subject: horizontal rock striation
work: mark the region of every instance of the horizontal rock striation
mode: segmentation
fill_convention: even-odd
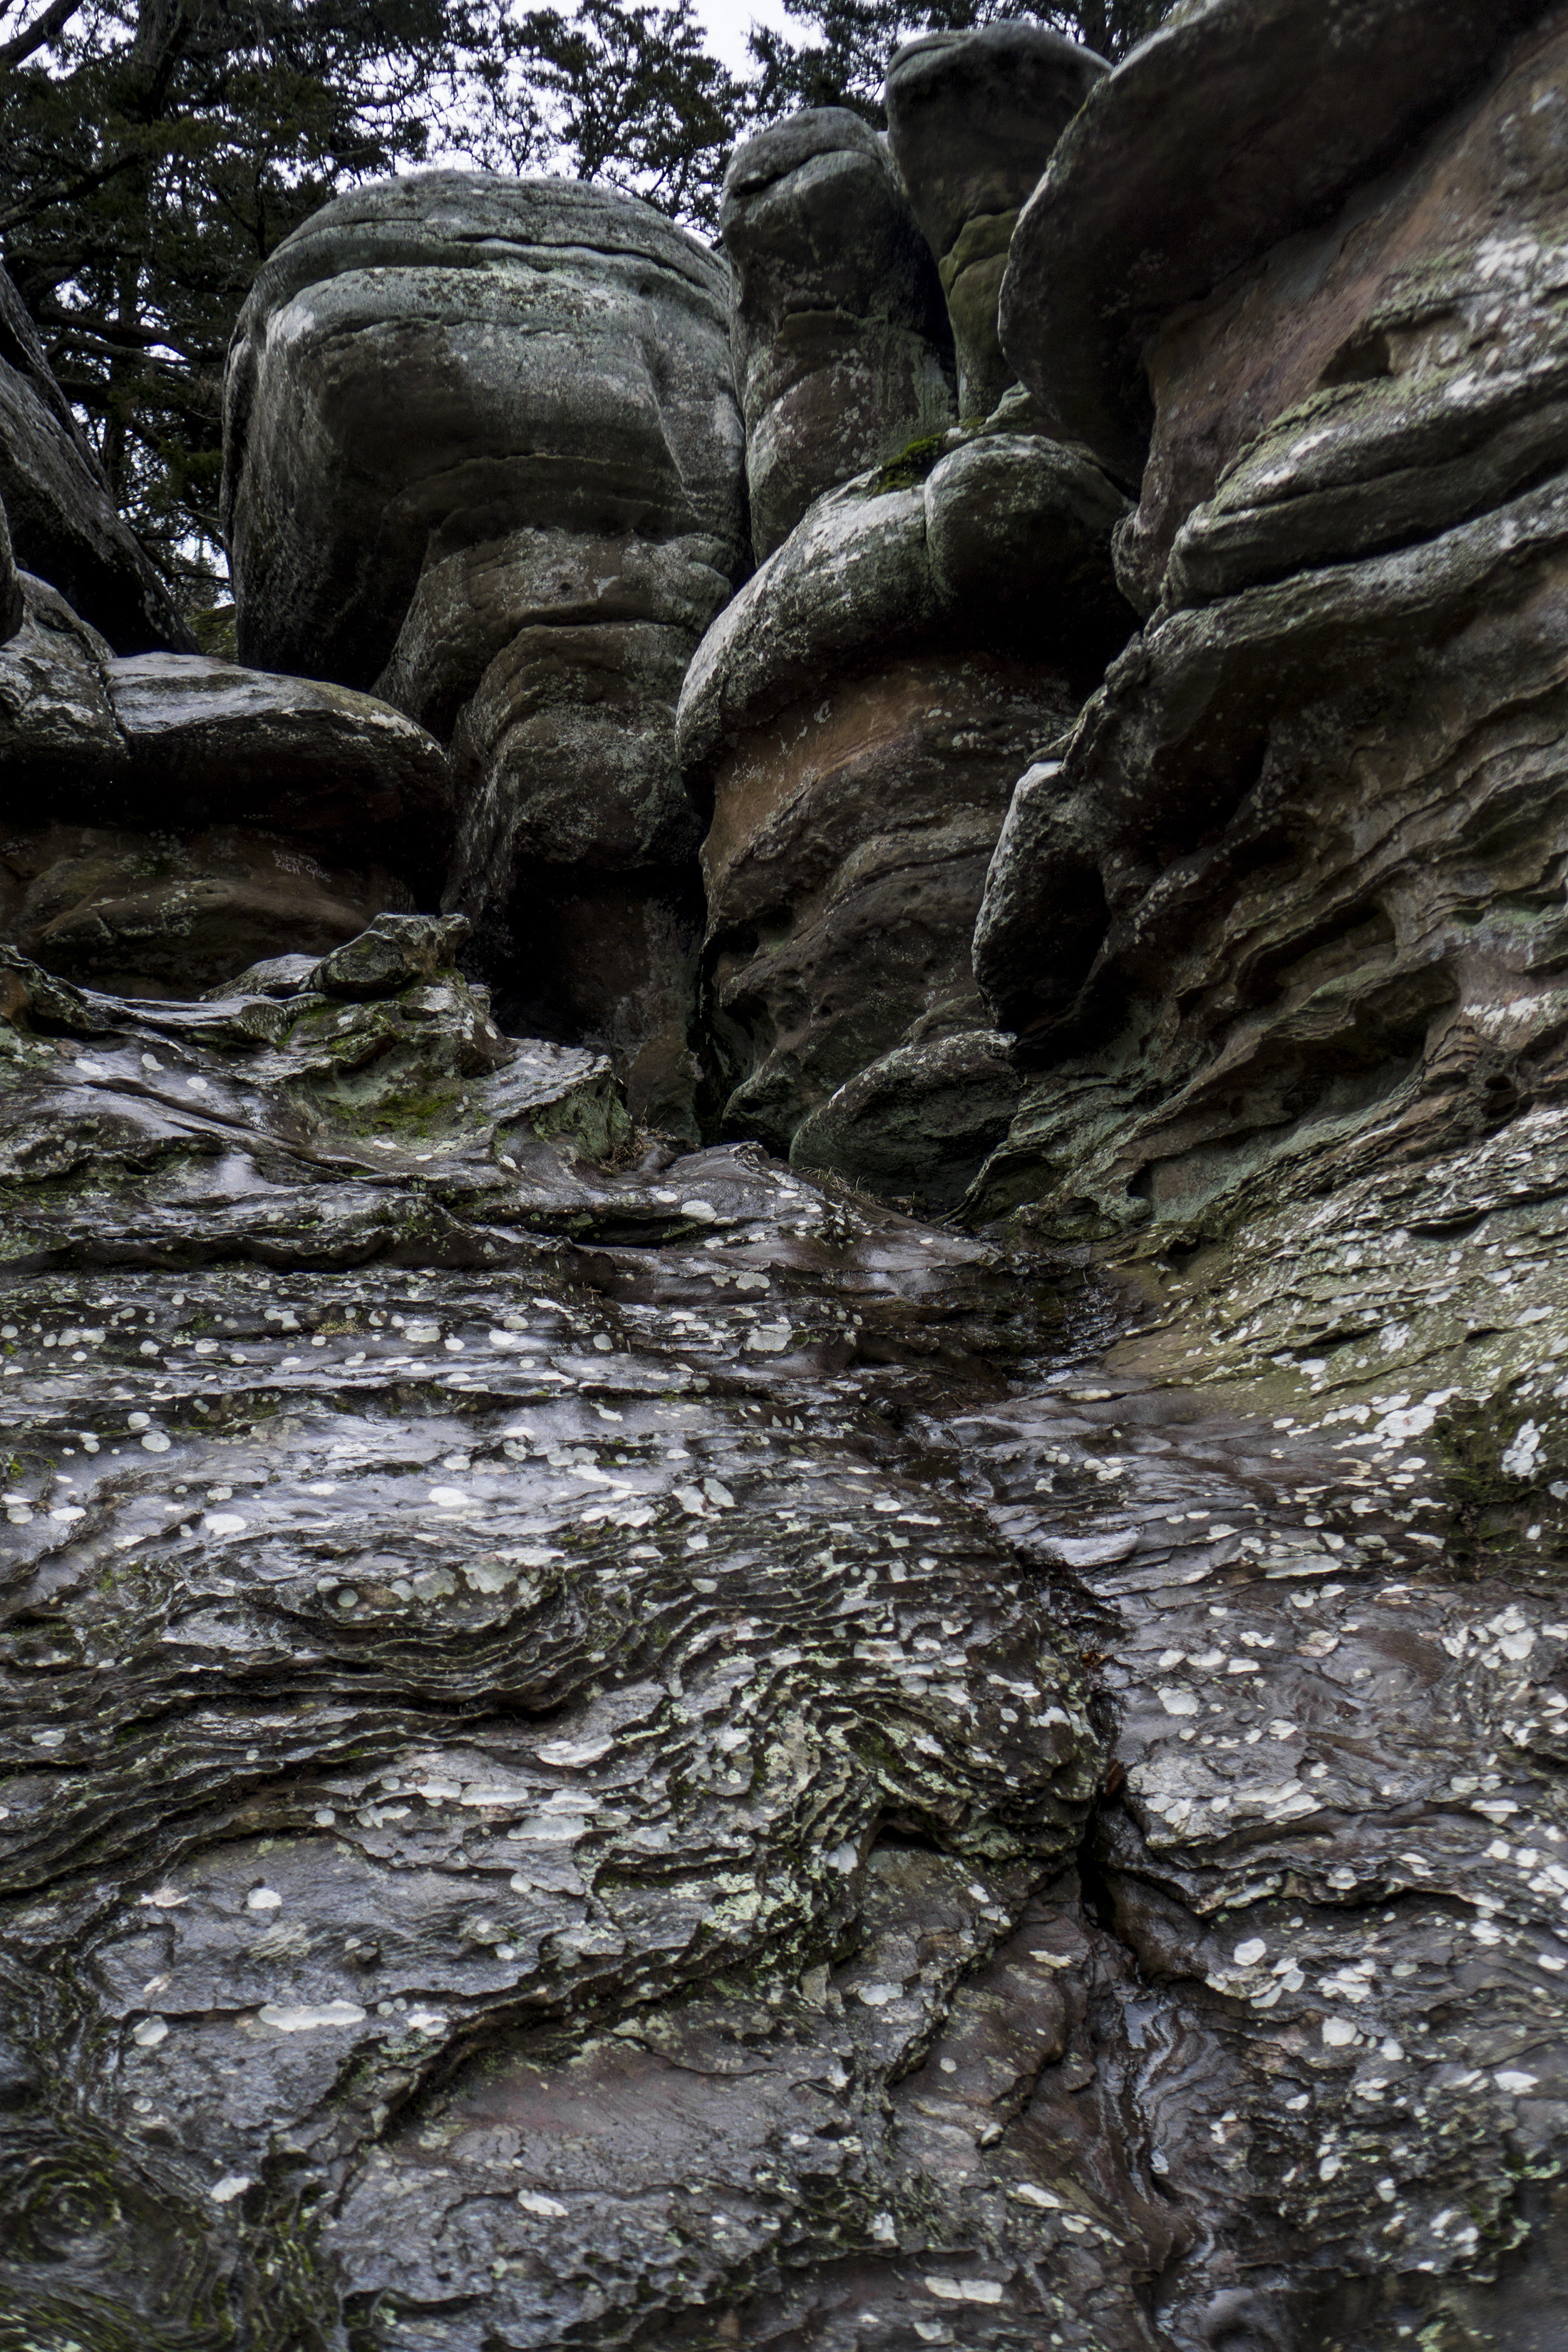
[[[119,658],[52,589],[24,572],[17,580],[24,618],[0,647],[0,755],[6,792],[0,821],[0,932],[55,972],[141,993],[179,995],[221,982],[260,954],[324,951],[360,930],[374,915],[438,897],[452,818],[447,758],[432,737],[384,704],[342,688],[258,673],[200,656],[162,653]]]
[[[1559,1063],[1553,940],[1560,921],[1562,456],[1552,352],[1561,324],[1552,287],[1565,229],[1555,142],[1564,18],[1551,10],[1405,163],[1173,319],[1147,351],[1158,415],[1141,507],[1119,536],[1118,575],[1152,617],[1089,708],[1070,748],[1020,785],[993,868],[976,940],[976,969],[996,1019],[1029,1036],[1056,1074],[1036,1087],[1014,1142],[1051,1177],[1018,1180],[1088,1227],[1224,1215],[1259,1185],[1307,1183],[1310,1168],[1453,1147],[1556,1091]]]
[[[885,1051],[978,1026],[968,947],[984,873],[1013,781],[1035,747],[1062,733],[1105,650],[1124,634],[1129,616],[1110,578],[1108,545],[1122,501],[1098,467],[1026,429],[951,435],[821,500],[714,625],[694,660],[680,702],[680,745],[689,778],[714,810],[702,856],[709,894],[709,970],[727,1126],[785,1151],[806,1117]],[[869,1177],[873,1161],[854,1155],[844,1129],[832,1164]]]
[[[1547,11],[1540,0],[1187,0],[1097,89],[1060,144],[1020,220],[1000,299],[1000,334],[1015,371],[1039,400],[1049,429],[1083,440],[1119,479],[1136,485],[1146,456],[1152,402],[1140,367],[1142,341],[1184,303],[1204,299],[1232,272],[1336,209],[1353,187],[1369,184],[1485,75],[1500,45]]]
[[[742,435],[732,387],[724,264],[650,207],[599,187],[437,172],[341,197],[283,243],[258,276],[231,351],[226,394],[226,502],[244,657],[382,693],[452,746],[459,815],[447,897],[473,919],[479,952],[520,1016],[615,1048],[643,1103],[675,1083],[677,1116],[689,1117],[687,1036],[700,913],[693,905],[699,826],[674,759],[673,709],[689,656],[742,564]]]
[[[503,1037],[450,963],[461,927],[387,918],[324,960],[273,961],[212,1002],[130,1005],[9,958],[0,1044],[5,1616],[0,1658],[0,2293],[22,2333],[446,2347],[928,2343],[1001,2352],[1035,2338],[1122,2352],[1230,2335],[1298,2346],[1323,2329],[1392,2352],[1403,2328],[1534,2328],[1552,2308],[1553,2168],[1563,2082],[1563,1626],[1515,1558],[1550,1465],[1537,1445],[1485,1548],[1422,1411],[1321,1406],[1311,1365],[1194,1392],[1230,1369],[1194,1270],[1138,1315],[1064,1267],[836,1202],[751,1150],[714,1150],[636,1171],[605,1061]],[[1425,1270],[1378,1252],[1366,1284],[1392,1307]],[[1498,1240],[1549,1228],[1497,1195]]]

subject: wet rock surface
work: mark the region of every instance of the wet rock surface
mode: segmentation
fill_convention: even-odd
[[[0,545],[0,2352],[538,2352],[570,2346],[779,2352],[1557,2352],[1567,2286],[1568,1104],[1563,1087],[1563,9],[1191,1],[1089,93],[1013,236],[1002,323],[1022,377],[984,419],[876,451],[934,345],[882,147],[813,115],[742,150],[730,193],[747,457],[784,535],[741,594],[741,448],[718,257],[601,192],[436,174],[333,205],[268,264],[231,373],[231,493],[253,629],[349,688],[160,655],[126,656]],[[894,125],[973,373],[984,376],[1004,219],[1060,122],[1023,70],[1062,47],[1016,26],[906,52]],[[861,252],[826,197],[868,190]]]
[[[1568,1853],[1560,1787],[1567,1634],[1535,1510],[1547,1405],[1494,1476],[1506,1505],[1484,1537],[1433,1407],[1380,1369],[1305,1360],[1315,1269],[1261,1232],[1247,1268],[1194,1260],[1112,1286],[1073,1254],[1006,1251],[825,1193],[746,1147],[639,1161],[602,1060],[504,1039],[452,968],[453,928],[387,919],[324,962],[273,962],[213,1002],[148,1006],[72,990],[12,955],[5,1052],[5,2308],[18,2339],[333,2345],[1173,2345],[1467,2340],[1471,2325],[1539,2329],[1553,2305]],[[1482,1214],[1545,1247],[1544,1160]],[[1365,1277],[1392,1314],[1388,1251]],[[1430,1295],[1418,1251],[1392,1279]]]

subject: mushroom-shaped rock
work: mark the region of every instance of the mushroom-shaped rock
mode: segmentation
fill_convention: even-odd
[[[1188,0],[1096,88],[1060,142],[1017,225],[1000,295],[1001,338],[1013,371],[1036,396],[1047,428],[1088,444],[1119,480],[1137,483],[1147,448],[1151,408],[1138,358],[1150,329],[1184,305],[1207,296],[1226,274],[1326,215],[1352,185],[1368,184],[1465,91],[1478,88],[1501,43],[1545,11],[1542,0]]]
[[[0,494],[16,564],[53,585],[80,615],[121,655],[157,649],[195,650],[195,639],[173,604],[145,553],[115,507],[108,484],[54,376],[21,299],[5,272],[0,268]],[[4,589],[0,586],[0,637],[5,634]]]
[[[931,32],[900,47],[889,66],[885,88],[889,141],[921,227],[938,263],[956,342],[961,415],[987,415],[1018,373],[1002,351],[997,327],[997,299],[1014,227],[1063,131],[1107,69],[1104,60],[1058,33],[1029,24],[1004,22],[968,33]]]
[[[371,186],[331,204],[279,247],[259,275],[236,334],[226,384],[226,496],[244,658],[377,689],[453,744],[459,824],[447,899],[468,911],[511,1019],[597,1037],[628,1058],[656,1040],[664,1057],[683,1050],[697,937],[696,822],[674,759],[673,709],[688,658],[743,562],[742,432],[733,394],[723,261],[650,207],[604,187],[440,172]]]
[[[322,955],[384,909],[405,910],[437,892],[450,832],[450,782],[442,747],[402,713],[369,697],[316,682],[268,676],[202,656],[160,654],[118,658],[50,587],[23,573],[24,624],[0,648],[0,754],[6,783],[0,854],[0,932],[51,971],[142,993],[182,993],[220,983],[251,961],[284,952]]]
[[[702,859],[709,889],[708,966],[727,1126],[784,1152],[805,1115],[918,1026],[924,1036],[978,1025],[968,949],[982,879],[1015,778],[1037,751],[1061,734],[1108,651],[1124,638],[1131,618],[1110,580],[1109,538],[1123,502],[1092,463],[1034,435],[953,432],[922,464],[866,475],[820,501],[710,630],[689,672],[680,708],[681,747],[693,786],[713,807]]]
[[[933,260],[881,138],[847,108],[808,109],[771,127],[738,148],[726,173],[720,226],[732,277],[731,333],[742,415],[753,551],[760,562],[780,544],[818,495],[953,421],[952,340]]]

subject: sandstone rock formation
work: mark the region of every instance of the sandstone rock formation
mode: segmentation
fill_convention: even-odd
[[[1330,220],[1274,218],[1295,234],[1251,259],[1252,219],[1236,195],[1240,250],[1210,254],[1216,289],[1179,308],[1146,348],[1156,422],[1140,508],[1119,538],[1119,576],[1152,618],[1089,708],[1064,759],[1021,786],[993,871],[976,943],[977,970],[995,1015],[1053,1066],[1023,1118],[1069,1218],[1119,1226],[1197,1214],[1342,1158],[1456,1148],[1552,1090],[1558,1026],[1553,967],[1563,798],[1558,635],[1564,439],[1554,273],[1568,229],[1558,145],[1565,19],[1551,8],[1493,64],[1494,17],[1471,17],[1470,93],[1370,185],[1353,184]],[[1143,140],[1142,85],[1153,43],[1098,94],[1017,237],[1021,286],[1042,265],[1036,247],[1080,171],[1100,205],[1118,155]],[[1183,20],[1178,54],[1205,89],[1202,34],[1224,60],[1235,17],[1217,6]],[[1289,106],[1293,51],[1281,41],[1252,56],[1258,109]],[[1395,71],[1368,27],[1397,48],[1403,18],[1395,8],[1358,19],[1367,70]]]
[[[798,112],[740,145],[726,173],[720,229],[731,273],[733,366],[746,432],[746,467],[752,548],[760,562],[784,541],[816,497],[954,421],[952,338],[933,258],[892,166],[885,141],[847,109],[825,108]]]
[[[52,971],[138,993],[185,995],[223,981],[261,954],[326,951],[384,908],[408,909],[438,895],[452,817],[447,764],[439,745],[400,713],[365,696],[178,653],[119,658],[51,588],[21,574],[24,619],[0,649],[0,931]]]
[[[146,555],[119,514],[102,473],[53,376],[26,311],[5,270],[0,269],[0,505],[5,507],[16,558],[23,568],[45,579],[122,656],[157,650],[196,650],[190,631],[174,609]]]
[[[1086,443],[1117,477],[1134,486],[1142,474],[1152,408],[1139,358],[1143,337],[1186,302],[1205,298],[1226,274],[1334,209],[1353,185],[1371,185],[1446,109],[1480,81],[1498,46],[1542,14],[1539,0],[1373,0],[1373,5],[1319,5],[1319,0],[1184,0],[1089,99],[1031,198],[1001,295],[1001,335],[1014,371],[1038,396],[1048,428]]]
[[[820,495],[701,642],[680,705],[694,792],[709,796],[710,1048],[732,1118],[795,1158],[638,1132],[605,1055],[510,1034],[458,966],[464,920],[393,912],[310,948],[258,915],[256,963],[206,991],[129,1002],[0,948],[0,2346],[285,2352],[1546,2352],[1561,2341],[1568,2266],[1568,1035],[1561,284],[1568,282],[1568,8],[1193,0],[1097,89],[1016,234],[1005,304],[1013,346],[1082,206],[1085,250],[1131,266],[1092,279],[1100,341],[1031,340],[1028,392]],[[333,727],[364,751],[377,849],[439,801],[438,747],[353,691],[165,657],[122,661],[0,552],[0,774],[41,822],[75,790],[84,828],[178,811],[178,846],[266,806],[348,844],[353,791],[300,762]],[[684,579],[663,539],[529,523],[394,630],[460,746],[469,627],[510,628],[521,580],[648,610]],[[368,342],[461,408],[516,365],[465,329],[441,376],[409,300]],[[473,318],[479,268],[417,276],[433,316]],[[593,842],[563,763],[544,832]],[[338,298],[310,280],[289,327],[303,347]],[[868,1189],[942,1208],[940,1226],[873,1205]]]
[[[997,337],[998,295],[1018,214],[1035,189],[1057,141],[1107,70],[1104,60],[1058,34],[1035,25],[1003,22],[970,33],[931,32],[900,47],[889,64],[886,87],[889,140],[940,272],[956,342],[961,416],[974,420],[987,415],[1018,374]]]
[[[1099,468],[1035,433],[953,433],[822,499],[714,624],[691,666],[679,711],[687,775],[714,811],[702,857],[708,889],[711,1026],[728,1128],[785,1153],[805,1118],[887,1051],[986,1025],[973,992],[968,946],[986,865],[1017,770],[1069,725],[1085,688],[1132,620],[1110,580],[1109,539],[1123,503]],[[972,1135],[957,1159],[916,1149],[894,1191],[945,1190],[959,1164],[971,1171],[985,1147]],[[822,1163],[869,1178],[879,1151],[860,1155],[843,1119],[816,1140]],[[980,1127],[989,1139],[1005,1120],[994,1105]]]
[[[733,396],[723,263],[650,208],[604,188],[444,173],[372,186],[331,204],[281,245],[260,274],[237,331],[227,379],[226,499],[242,658],[382,693],[451,745],[460,808],[447,897],[473,918],[479,952],[518,1016],[614,1046],[642,1108],[666,1097],[689,1118],[688,1032],[700,911],[694,859],[700,831],[673,757],[673,709],[689,656],[742,561],[742,435]]]
[[[607,1066],[580,1050],[508,1042],[448,964],[450,931],[387,921],[317,968],[262,973],[216,1003],[124,1005],[7,957],[0,1052],[6,1628],[0,1655],[0,2306],[24,2336],[110,2346],[129,2330],[324,2345],[904,2347],[1132,2352],[1208,2346],[1550,2340],[1564,2068],[1563,1633],[1550,1589],[1509,1588],[1418,1411],[1319,1428],[1306,1375],[1258,1366],[1207,1397],[1190,1380],[1237,1368],[1186,1276],[1139,1319],[1066,1267],[835,1202],[746,1150],[628,1172]],[[1431,1276],[1389,1258],[1377,1183],[1361,1194],[1372,1290],[1395,1309]],[[1491,1200],[1545,1246],[1556,1206],[1515,1204],[1500,1149]],[[1530,1469],[1507,1476],[1510,1514],[1554,1507]],[[1541,1295],[1568,1335],[1558,1249]]]

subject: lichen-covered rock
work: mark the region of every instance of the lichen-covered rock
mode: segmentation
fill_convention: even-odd
[[[57,588],[81,617],[123,656],[162,649],[194,652],[196,646],[144,551],[117,510],[107,481],[55,379],[24,305],[7,274],[0,268],[0,497],[16,563]],[[0,636],[6,633],[5,593],[0,590]]]
[[[1329,215],[1352,186],[1369,184],[1463,94],[1480,90],[1498,48],[1522,26],[1551,13],[1542,0],[1189,0],[1100,83],[1062,140],[1017,225],[1001,295],[1001,336],[1014,371],[1037,399],[1046,428],[1086,443],[1117,479],[1137,483],[1147,448],[1152,407],[1139,360],[1144,337],[1181,305],[1206,298],[1228,273]]]
[[[889,157],[886,142],[847,108],[821,108],[795,113],[740,145],[726,172],[720,226],[732,280],[731,336],[745,437],[752,551],[760,562],[780,544],[819,495],[951,424],[954,415],[951,334],[933,259]]]
[[[723,262],[653,209],[607,188],[443,172],[371,186],[331,203],[281,245],[258,277],[232,349],[226,388],[226,497],[244,659],[375,689],[452,744],[459,817],[446,896],[475,921],[477,951],[516,1013],[560,997],[563,1034],[595,1035],[627,1064],[643,1045],[666,1057],[685,1051],[699,930],[687,915],[700,829],[674,757],[673,710],[687,661],[743,561],[743,436],[733,394]],[[590,901],[597,910],[589,954],[563,965],[558,940]],[[594,986],[594,968],[626,982],[616,995]]]
[[[951,435],[912,460],[862,478],[819,502],[714,625],[693,662],[679,710],[687,773],[714,810],[704,849],[713,1026],[729,1132],[757,1135],[783,1153],[805,1116],[919,1025],[922,1037],[978,1026],[968,950],[982,878],[1015,777],[1071,719],[1080,692],[1131,618],[1109,578],[1108,534],[1121,512],[1121,498],[1093,465],[1025,430]]]
[[[1057,33],[1032,24],[1001,21],[970,32],[930,32],[899,48],[889,66],[886,86],[889,139],[917,215],[937,262],[956,343],[961,415],[969,420],[988,415],[1018,372],[1002,352],[997,325],[998,297],[1015,226],[1062,132],[1108,69],[1104,60]]]
[[[448,765],[438,743],[402,714],[372,698],[310,681],[268,676],[198,656],[154,654],[120,659],[47,584],[22,573],[24,623],[0,647],[0,933],[56,972],[134,993],[189,995],[271,952],[324,953],[384,908],[406,911],[438,896],[451,816]]]
[[[1331,225],[1271,253],[1150,341],[1146,365],[1160,407],[1142,509],[1123,535],[1121,570],[1162,599],[1142,635],[1113,667],[1063,758],[1023,781],[1000,842],[976,937],[976,970],[993,1013],[1047,1062],[995,1176],[1016,1200],[1033,1156],[1042,1198],[1079,1229],[1120,1229],[1166,1217],[1220,1219],[1338,1139],[1349,1151],[1417,1128],[1433,1150],[1484,1129],[1552,1088],[1558,1029],[1554,938],[1564,792],[1558,637],[1565,507],[1552,279],[1568,232],[1553,131],[1568,33],[1560,9],[1527,35],[1403,167],[1352,195]]]
[[[1381,1179],[1328,1202],[1315,1252],[1267,1227],[1230,1276],[1258,1356],[1240,1359],[1201,1264],[1145,1276],[1138,1312],[1065,1267],[837,1202],[746,1150],[635,1168],[602,1061],[502,1037],[447,962],[455,932],[387,922],[336,957],[209,1003],[127,1006],[9,958],[0,1044],[0,1423],[8,1453],[0,1576],[0,2298],[18,2341],[229,2340],[475,2351],[588,2343],[863,2352],[868,2343],[1145,2352],[1171,2344],[1550,2340],[1566,2034],[1563,1633],[1546,1567],[1549,1342],[1489,1478],[1511,1536],[1477,1546],[1477,1472],[1445,1452],[1439,1408],[1386,1393],[1373,1359],[1323,1387],[1312,1292],[1359,1230],[1368,1308],[1435,1314],[1438,1254],[1476,1287],[1546,1272],[1568,1180],[1542,1129],[1522,1202],[1503,1149],[1405,1255],[1389,1251]]]

